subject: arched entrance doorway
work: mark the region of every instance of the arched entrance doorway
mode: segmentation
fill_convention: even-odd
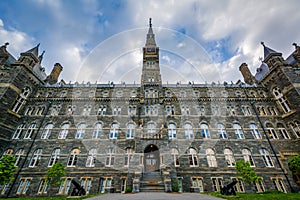
[[[144,166],[145,172],[158,171],[160,166],[160,155],[158,147],[155,145],[151,144],[147,146],[144,151]]]

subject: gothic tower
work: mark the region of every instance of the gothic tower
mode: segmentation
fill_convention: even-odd
[[[142,85],[154,85],[159,86],[162,84],[160,71],[159,62],[159,49],[156,45],[155,38],[152,28],[151,18],[150,17],[149,24],[149,28],[146,40],[146,44],[143,48],[143,63],[142,76],[141,81]]]

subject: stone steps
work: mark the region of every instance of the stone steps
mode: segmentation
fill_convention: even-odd
[[[162,177],[160,173],[161,172],[146,172],[145,174],[144,172],[142,179],[140,183],[140,192],[164,192],[165,190],[165,189]]]

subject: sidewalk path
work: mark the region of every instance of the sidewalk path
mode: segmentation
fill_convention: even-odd
[[[221,200],[221,198],[214,197],[202,194],[194,193],[183,193],[179,194],[175,193],[156,193],[158,192],[151,193],[147,192],[147,193],[140,192],[142,193],[125,194],[115,193],[110,193],[95,197],[89,198],[87,199],[90,200]]]

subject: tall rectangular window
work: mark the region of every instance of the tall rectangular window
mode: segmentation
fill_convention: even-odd
[[[17,194],[26,194],[26,192],[27,192],[31,182],[31,178],[22,178],[20,181],[17,191]]]
[[[213,177],[211,178],[214,191],[220,191],[220,190],[223,186],[223,178],[221,177]]]
[[[61,194],[65,194],[66,196],[69,192],[71,186],[71,182],[72,178],[66,178],[65,181],[62,182],[60,186],[59,191],[58,193]]]
[[[49,186],[49,182],[44,178],[43,177],[40,181],[38,189],[38,192],[36,193],[41,194],[46,194],[48,191]]]

